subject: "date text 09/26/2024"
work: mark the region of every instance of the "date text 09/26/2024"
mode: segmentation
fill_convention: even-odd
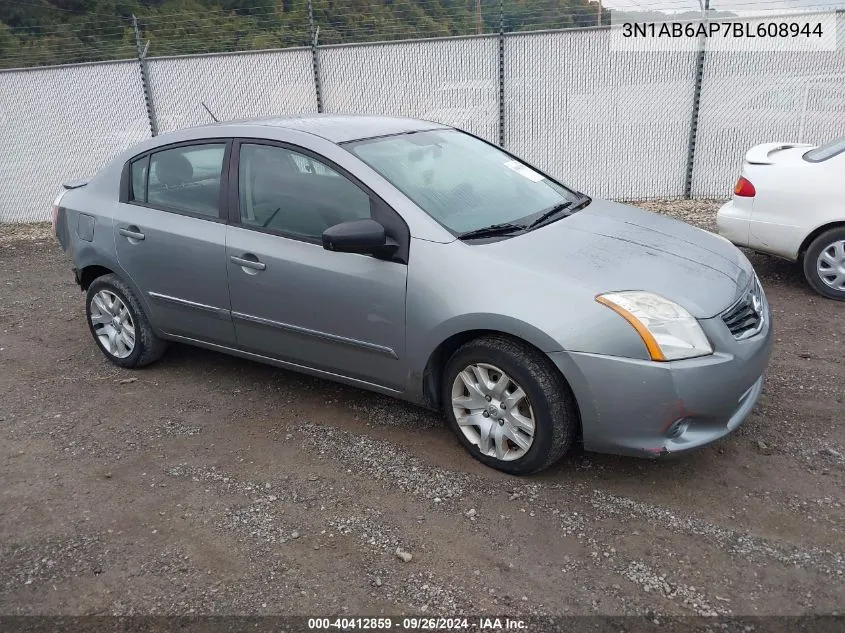
[[[402,617],[395,618],[384,617],[335,617],[331,618],[308,618],[307,625],[309,630],[337,630],[341,631],[372,630],[388,631],[393,630],[428,630],[433,631],[454,630],[459,631],[480,630],[500,631],[504,630],[525,631],[528,626],[525,621],[517,618],[497,617]]]

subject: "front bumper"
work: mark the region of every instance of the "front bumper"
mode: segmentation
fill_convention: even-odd
[[[764,309],[765,320],[760,333],[745,340],[735,340],[719,317],[699,321],[717,351],[708,356],[671,362],[660,362],[575,352],[558,352],[548,354],[570,383],[580,410],[584,445],[587,450],[638,456],[655,456],[686,451],[714,442],[735,430],[751,412],[762,390],[763,375],[771,354],[773,336],[769,309],[767,304]]]

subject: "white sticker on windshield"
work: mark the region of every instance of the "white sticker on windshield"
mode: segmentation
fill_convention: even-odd
[[[505,166],[533,182],[538,182],[544,180],[544,176],[531,169],[525,165],[515,160],[504,162]]]

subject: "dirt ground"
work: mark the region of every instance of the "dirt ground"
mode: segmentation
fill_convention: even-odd
[[[763,396],[747,423],[723,442],[681,459],[656,462],[577,452],[537,477],[513,478],[484,467],[465,454],[438,416],[382,396],[207,351],[174,345],[160,362],[141,371],[121,370],[105,360],[85,328],[83,300],[60,248],[44,226],[0,229],[0,614],[295,614],[302,615],[499,614],[794,615],[845,612],[845,439],[845,305],[812,294],[795,266],[764,256],[752,256],[773,307],[777,341]],[[713,225],[714,202],[643,204],[708,228]],[[397,547],[413,556],[407,563],[396,554]]]

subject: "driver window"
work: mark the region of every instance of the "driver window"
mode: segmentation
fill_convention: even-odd
[[[344,176],[314,158],[280,147],[256,144],[242,144],[240,148],[239,171],[239,189],[241,222],[246,226],[267,228],[295,237],[307,239],[319,239],[325,229],[338,223],[371,217],[370,198],[366,193]]]

